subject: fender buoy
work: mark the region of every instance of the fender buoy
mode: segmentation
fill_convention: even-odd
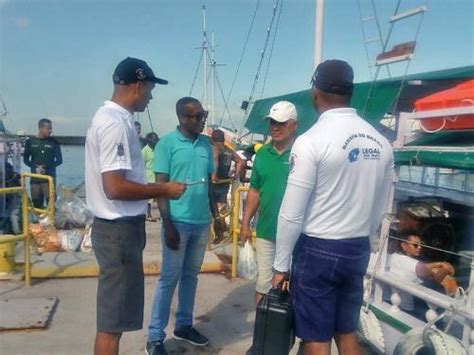
[[[426,329],[427,335],[424,341],[423,334],[425,330],[424,328],[414,328],[403,335],[396,347],[394,351],[394,355],[414,355],[421,351],[426,350],[422,353],[427,353],[437,355],[468,355],[468,352],[464,345],[458,339],[435,328]]]
[[[369,309],[365,310],[362,306],[360,313],[359,324],[357,332],[362,339],[367,343],[373,347],[377,352],[381,354],[385,354],[385,342],[381,325],[378,319],[373,312]]]

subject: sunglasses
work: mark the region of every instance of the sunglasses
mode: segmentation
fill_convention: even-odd
[[[422,245],[417,243],[409,243],[415,248],[422,248]]]
[[[202,111],[195,113],[197,114],[191,115],[183,113],[181,113],[181,115],[187,117],[196,119],[198,121],[202,121],[207,119],[209,112],[204,110]]]
[[[289,120],[284,122],[279,122],[273,119],[269,119],[269,124],[272,126],[284,126],[288,124],[289,122]]]

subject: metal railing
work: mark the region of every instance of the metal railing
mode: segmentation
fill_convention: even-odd
[[[31,253],[30,244],[29,223],[28,215],[29,211],[48,216],[50,223],[54,223],[54,185],[52,177],[38,174],[25,173],[21,175],[21,185],[17,187],[0,188],[0,195],[11,194],[21,194],[21,207],[22,229],[22,233],[18,235],[6,234],[0,236],[0,244],[11,243],[17,241],[23,241],[24,261],[24,270],[25,286],[31,286]],[[28,205],[28,196],[26,188],[26,178],[34,178],[46,180],[48,182],[49,190],[49,201],[46,209],[38,209]]]
[[[48,221],[50,225],[54,225],[54,215],[55,215],[54,211],[55,191],[54,181],[52,177],[48,175],[37,174],[31,173],[22,173],[21,176],[22,186],[25,186],[25,193],[26,191],[26,186],[25,182],[26,178],[45,180],[48,184],[49,189],[48,190],[48,204],[46,209],[37,208],[33,206],[29,206],[30,210],[40,216],[41,218],[48,217]]]

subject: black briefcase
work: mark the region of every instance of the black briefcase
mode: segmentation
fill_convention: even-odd
[[[278,289],[271,289],[268,294],[264,295],[258,304],[256,312],[256,318],[254,327],[252,355],[287,355],[293,346],[295,341],[293,326],[293,314],[289,292]]]

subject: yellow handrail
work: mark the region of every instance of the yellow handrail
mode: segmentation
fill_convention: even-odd
[[[49,218],[49,222],[54,226],[54,202],[55,194],[53,178],[50,176],[38,174],[26,173],[21,173],[21,185],[17,187],[0,188],[0,195],[17,193],[21,194],[22,233],[19,235],[0,235],[0,244],[9,243],[13,241],[19,241],[23,240],[24,244],[23,248],[24,250],[24,268],[25,286],[29,287],[31,284],[31,259],[30,240],[28,215],[29,209],[37,213],[46,214]],[[49,198],[48,205],[46,209],[29,208],[28,203],[28,195],[26,189],[26,178],[34,178],[46,180],[49,186]]]
[[[23,176],[21,182],[21,187],[0,188],[0,194],[9,194],[20,193],[21,195],[22,226],[22,234],[13,236],[14,235],[4,235],[0,236],[0,244],[6,243],[10,243],[17,240],[24,240],[24,264],[25,286],[31,286],[31,278],[30,243],[29,227],[28,216],[28,198],[24,183]]]
[[[46,180],[48,182],[49,188],[48,204],[46,209],[42,209],[33,207],[30,207],[31,211],[36,213],[42,216],[48,216],[48,221],[50,225],[55,225],[54,220],[55,212],[54,214],[55,190],[54,181],[52,177],[48,175],[37,174],[33,173],[22,173],[21,176],[23,186],[27,186],[24,182],[26,177],[31,178]]]

